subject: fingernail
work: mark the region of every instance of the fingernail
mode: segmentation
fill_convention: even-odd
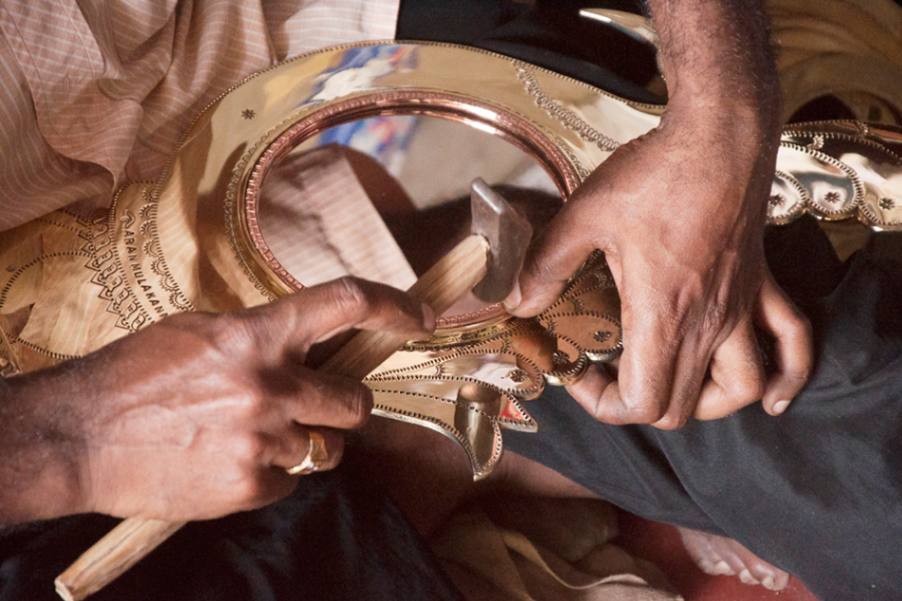
[[[769,590],[776,590],[776,583],[773,575],[769,574],[763,578],[761,583],[763,587]]]
[[[424,328],[430,332],[434,332],[436,325],[436,317],[432,307],[425,303],[421,303],[421,308]]]
[[[519,306],[522,301],[522,295],[519,282],[515,282],[513,287],[507,298],[504,299],[503,304],[505,308],[508,312],[511,312]]]
[[[779,415],[783,413],[788,407],[790,403],[790,400],[780,400],[773,405],[772,410],[773,415]]]

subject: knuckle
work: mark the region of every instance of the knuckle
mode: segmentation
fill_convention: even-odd
[[[235,396],[234,403],[238,418],[244,420],[250,420],[260,417],[266,413],[269,407],[268,397],[260,391],[248,387]],[[237,384],[237,386],[242,386],[242,384]]]
[[[240,463],[247,464],[258,464],[266,452],[267,442],[264,436],[258,433],[244,433],[235,436],[232,442],[233,452]]]
[[[812,371],[810,367],[800,369],[787,371],[785,375],[788,380],[801,384],[806,383],[809,379]]]
[[[787,303],[788,311],[782,320],[782,325],[785,332],[785,337],[791,340],[804,340],[811,337],[813,329],[810,322],[806,315],[793,303]]]
[[[592,404],[589,414],[598,422],[610,425],[619,426],[631,423],[629,419],[620,412],[610,410],[601,403]]]
[[[730,394],[737,402],[744,403],[750,403],[759,400],[763,395],[765,391],[765,383],[763,378],[759,377],[736,379],[732,385],[730,390]]]
[[[655,422],[654,421],[654,426],[659,429],[669,431],[677,430],[685,426],[688,421],[688,416],[681,414],[667,414]]]
[[[222,314],[211,318],[206,329],[207,338],[211,347],[218,352],[230,355],[245,355],[255,350],[254,338],[247,320],[236,315]]]
[[[369,299],[364,288],[363,282],[359,279],[351,276],[347,276],[336,280],[334,288],[334,301],[343,309],[355,309],[359,307],[366,307],[369,303]]]
[[[642,424],[652,424],[662,419],[665,415],[665,410],[664,405],[654,402],[644,400],[634,404],[628,404],[629,409],[628,412],[631,422]]]
[[[610,423],[616,419],[617,415],[610,415],[612,412],[608,410],[607,405],[603,402],[601,397],[590,393],[586,394],[579,392],[570,392],[584,408],[594,420],[604,423]]]
[[[248,465],[237,461],[232,461],[222,467],[220,471],[217,475],[218,480],[224,484],[227,490],[232,491],[237,489],[246,479],[249,475],[250,471]]]
[[[373,403],[373,394],[371,389],[366,386],[362,385],[356,386],[349,399],[349,427],[354,428],[359,428],[366,424],[372,411]]]

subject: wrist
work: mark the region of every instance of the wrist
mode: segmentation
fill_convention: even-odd
[[[61,395],[48,394],[41,381],[47,378],[43,373],[4,380],[1,397],[6,409],[4,417],[8,428],[1,444],[4,458],[0,464],[4,489],[0,494],[2,519],[13,523],[46,519],[90,511],[84,492],[81,462],[83,445],[60,422],[66,419],[60,405]]]
[[[705,107],[736,114],[736,118],[755,123],[760,130],[780,127],[781,92],[779,78],[769,35],[769,24],[758,2],[688,3],[649,0],[656,26],[661,30],[659,61],[666,82],[669,99],[668,108],[672,105]]]
[[[750,151],[749,159],[762,154],[763,150],[776,149],[781,129],[779,96],[754,102],[709,94],[694,96],[686,92],[671,96],[659,127],[665,130],[677,130],[704,143],[727,146],[734,153],[743,154],[744,148]]]

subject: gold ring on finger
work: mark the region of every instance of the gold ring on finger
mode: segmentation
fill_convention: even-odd
[[[310,429],[308,433],[309,442],[307,452],[300,462],[294,466],[286,469],[289,475],[304,475],[320,471],[326,463],[328,459],[328,451],[326,447],[325,439],[322,434],[315,430]]]

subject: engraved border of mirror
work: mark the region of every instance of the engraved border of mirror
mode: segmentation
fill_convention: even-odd
[[[361,118],[391,115],[419,115],[452,120],[504,139],[524,151],[544,168],[556,186],[564,202],[580,182],[577,172],[560,147],[537,127],[522,117],[490,103],[463,95],[424,89],[408,89],[367,93],[332,102],[289,124],[268,144],[258,158],[247,170],[247,182],[235,206],[239,228],[249,241],[248,248],[252,258],[278,287],[280,293],[289,293],[301,289],[304,285],[292,276],[270,249],[260,228],[258,202],[267,173],[286,154],[305,141],[329,128]],[[467,330],[473,327],[482,328],[508,316],[499,303],[474,312],[446,317],[438,320],[439,329]]]

